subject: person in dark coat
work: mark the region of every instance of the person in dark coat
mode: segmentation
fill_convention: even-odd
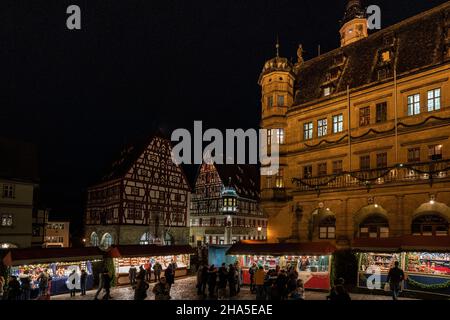
[[[281,300],[285,300],[287,297],[287,286],[288,278],[287,278],[285,270],[281,270],[280,274],[278,276],[276,281],[276,285],[279,296]]]
[[[399,268],[399,262],[395,260],[395,266],[389,270],[387,281],[390,285],[390,288],[392,292],[393,300],[398,300],[398,298],[400,290],[400,286],[401,282],[405,279],[405,276],[403,270]]]
[[[18,281],[16,276],[11,276],[11,278],[8,284],[8,292],[7,296],[8,300],[19,300],[21,292],[20,285],[19,281]]]
[[[31,278],[30,278],[28,270],[24,272],[24,274],[19,277],[21,285],[22,299],[23,300],[30,300],[31,292]]]
[[[229,265],[228,274],[228,282],[229,286],[230,298],[235,296],[236,294],[236,271],[235,267],[231,264]]]
[[[174,273],[172,269],[172,265],[169,265],[166,269],[164,274],[166,279],[167,283],[169,285],[170,289],[174,283]]]
[[[217,279],[217,270],[214,265],[211,265],[208,271],[208,286],[209,296],[210,298],[214,298],[215,296],[215,290]]]
[[[88,274],[86,271],[87,270],[82,269],[81,271],[80,280],[81,296],[82,296],[86,295],[86,290]]]
[[[218,298],[221,299],[225,298],[226,291],[226,287],[228,276],[227,268],[225,263],[223,263],[219,270],[218,274],[219,274],[218,293]]]
[[[137,283],[136,284],[135,292],[134,296],[134,300],[145,300],[147,297],[147,291],[149,287],[148,283],[143,279],[138,279]]]
[[[136,284],[137,270],[135,266],[133,265],[132,265],[129,270],[129,278],[131,286],[134,286]]]
[[[345,285],[345,280],[342,278],[340,278],[335,281],[335,284],[330,293],[327,297],[328,300],[333,301],[351,301],[351,300],[350,296],[345,288],[344,283]]]
[[[204,263],[202,268],[201,283],[201,292],[204,297],[205,295],[206,288],[208,281],[208,271],[209,269],[207,265],[205,264]]]

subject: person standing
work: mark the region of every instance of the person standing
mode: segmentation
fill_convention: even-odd
[[[204,262],[202,267],[201,284],[201,293],[205,298],[206,285],[207,287],[208,279],[208,270],[209,268]]]
[[[242,270],[238,261],[236,261],[235,264],[236,282],[236,293],[239,294],[240,292],[240,288],[242,284]]]
[[[152,291],[155,295],[155,300],[167,300],[171,299],[170,294],[170,287],[168,283],[167,282],[165,277],[161,277],[160,281],[155,285]]]
[[[253,264],[249,270],[250,278],[250,289],[251,293],[255,293],[255,274],[257,270],[256,263],[253,263]]]
[[[151,277],[151,264],[149,260],[144,266],[145,271],[146,271],[145,275],[145,279],[146,281],[150,281]]]
[[[10,280],[8,283],[8,294],[7,296],[8,300],[19,300],[20,298],[20,284],[16,276],[12,276],[11,275]]]
[[[147,297],[147,291],[149,287],[148,283],[144,280],[146,279],[139,279],[137,282],[135,290],[134,299],[135,300],[145,300]]]
[[[162,269],[162,266],[161,265],[157,260],[153,267],[154,275],[155,279],[155,283],[157,281],[160,281],[160,277]]]
[[[211,265],[208,272],[208,286],[209,296],[212,300],[215,296],[215,289],[217,281],[217,270],[214,265]]]
[[[129,270],[129,278],[131,286],[134,286],[136,284],[136,280],[137,270],[135,266],[133,265],[132,265]]]
[[[285,270],[281,270],[281,271],[278,276],[276,282],[276,284],[279,296],[280,296],[281,300],[285,300],[287,296],[287,286],[288,278],[287,278]]]
[[[204,266],[202,265],[200,265],[197,270],[197,281],[196,285],[197,289],[197,295],[201,295],[202,293],[202,278]]]
[[[30,300],[31,292],[31,278],[30,278],[28,270],[26,270],[23,275],[22,275],[19,277],[21,285],[22,299],[23,300]]]
[[[86,295],[86,291],[87,279],[88,275],[86,271],[87,270],[82,269],[81,271],[80,280],[81,296],[82,296]]]
[[[142,264],[139,268],[139,272],[137,276],[137,279],[141,279],[145,280],[146,278],[146,273],[145,269],[143,265]]]
[[[225,263],[222,263],[222,265],[219,269],[219,275],[218,294],[218,298],[219,300],[225,298],[226,287],[228,274],[227,270],[226,265]]]
[[[255,274],[256,295],[256,300],[265,300],[266,294],[264,288],[265,273],[263,268],[264,267],[260,266],[259,267]]]
[[[394,267],[390,269],[388,274],[387,281],[390,285],[390,288],[392,292],[393,300],[398,300],[398,298],[400,291],[400,285],[403,280],[404,282],[405,276],[403,270],[399,268],[399,262],[395,261]]]
[[[43,296],[47,294],[47,293],[49,278],[47,271],[47,269],[44,269],[41,273],[38,278],[39,286],[39,296]]]
[[[172,269],[172,265],[170,263],[169,265],[166,269],[165,272],[164,276],[165,274],[166,281],[169,286],[170,289],[174,283],[174,274]]]
[[[230,298],[234,297],[236,294],[236,272],[235,267],[231,264],[229,265],[228,274],[229,293]]]
[[[346,302],[351,301],[351,298],[344,286],[345,282],[344,278],[340,278],[335,281],[335,284],[330,293],[327,297],[327,300],[334,301],[339,301],[343,302],[348,301]]]

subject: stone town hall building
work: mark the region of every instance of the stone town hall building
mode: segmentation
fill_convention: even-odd
[[[341,47],[307,61],[303,60],[301,46],[296,64],[278,55],[265,63],[259,80],[262,90],[262,127],[271,130],[270,138],[280,140],[281,169],[275,176],[261,177],[262,208],[269,216],[268,238],[270,242],[335,241],[338,247],[347,248],[355,238],[381,238],[413,234],[423,236],[449,234],[450,214],[450,1],[444,4],[369,35],[365,12],[359,0],[350,0],[347,4],[340,31]]]

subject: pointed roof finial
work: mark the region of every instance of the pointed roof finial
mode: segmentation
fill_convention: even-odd
[[[279,46],[280,48],[279,42],[279,38],[277,34],[276,47],[276,55],[277,59],[279,56]]]

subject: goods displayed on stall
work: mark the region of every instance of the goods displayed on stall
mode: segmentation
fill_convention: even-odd
[[[153,268],[156,262],[160,262],[163,271],[172,263],[176,263],[177,269],[186,269],[190,267],[189,259],[189,255],[169,255],[171,256],[166,256],[142,257],[116,258],[115,261],[117,268],[118,273],[128,273],[131,266],[139,267],[140,266],[144,266],[150,262],[152,272],[153,272]]]

